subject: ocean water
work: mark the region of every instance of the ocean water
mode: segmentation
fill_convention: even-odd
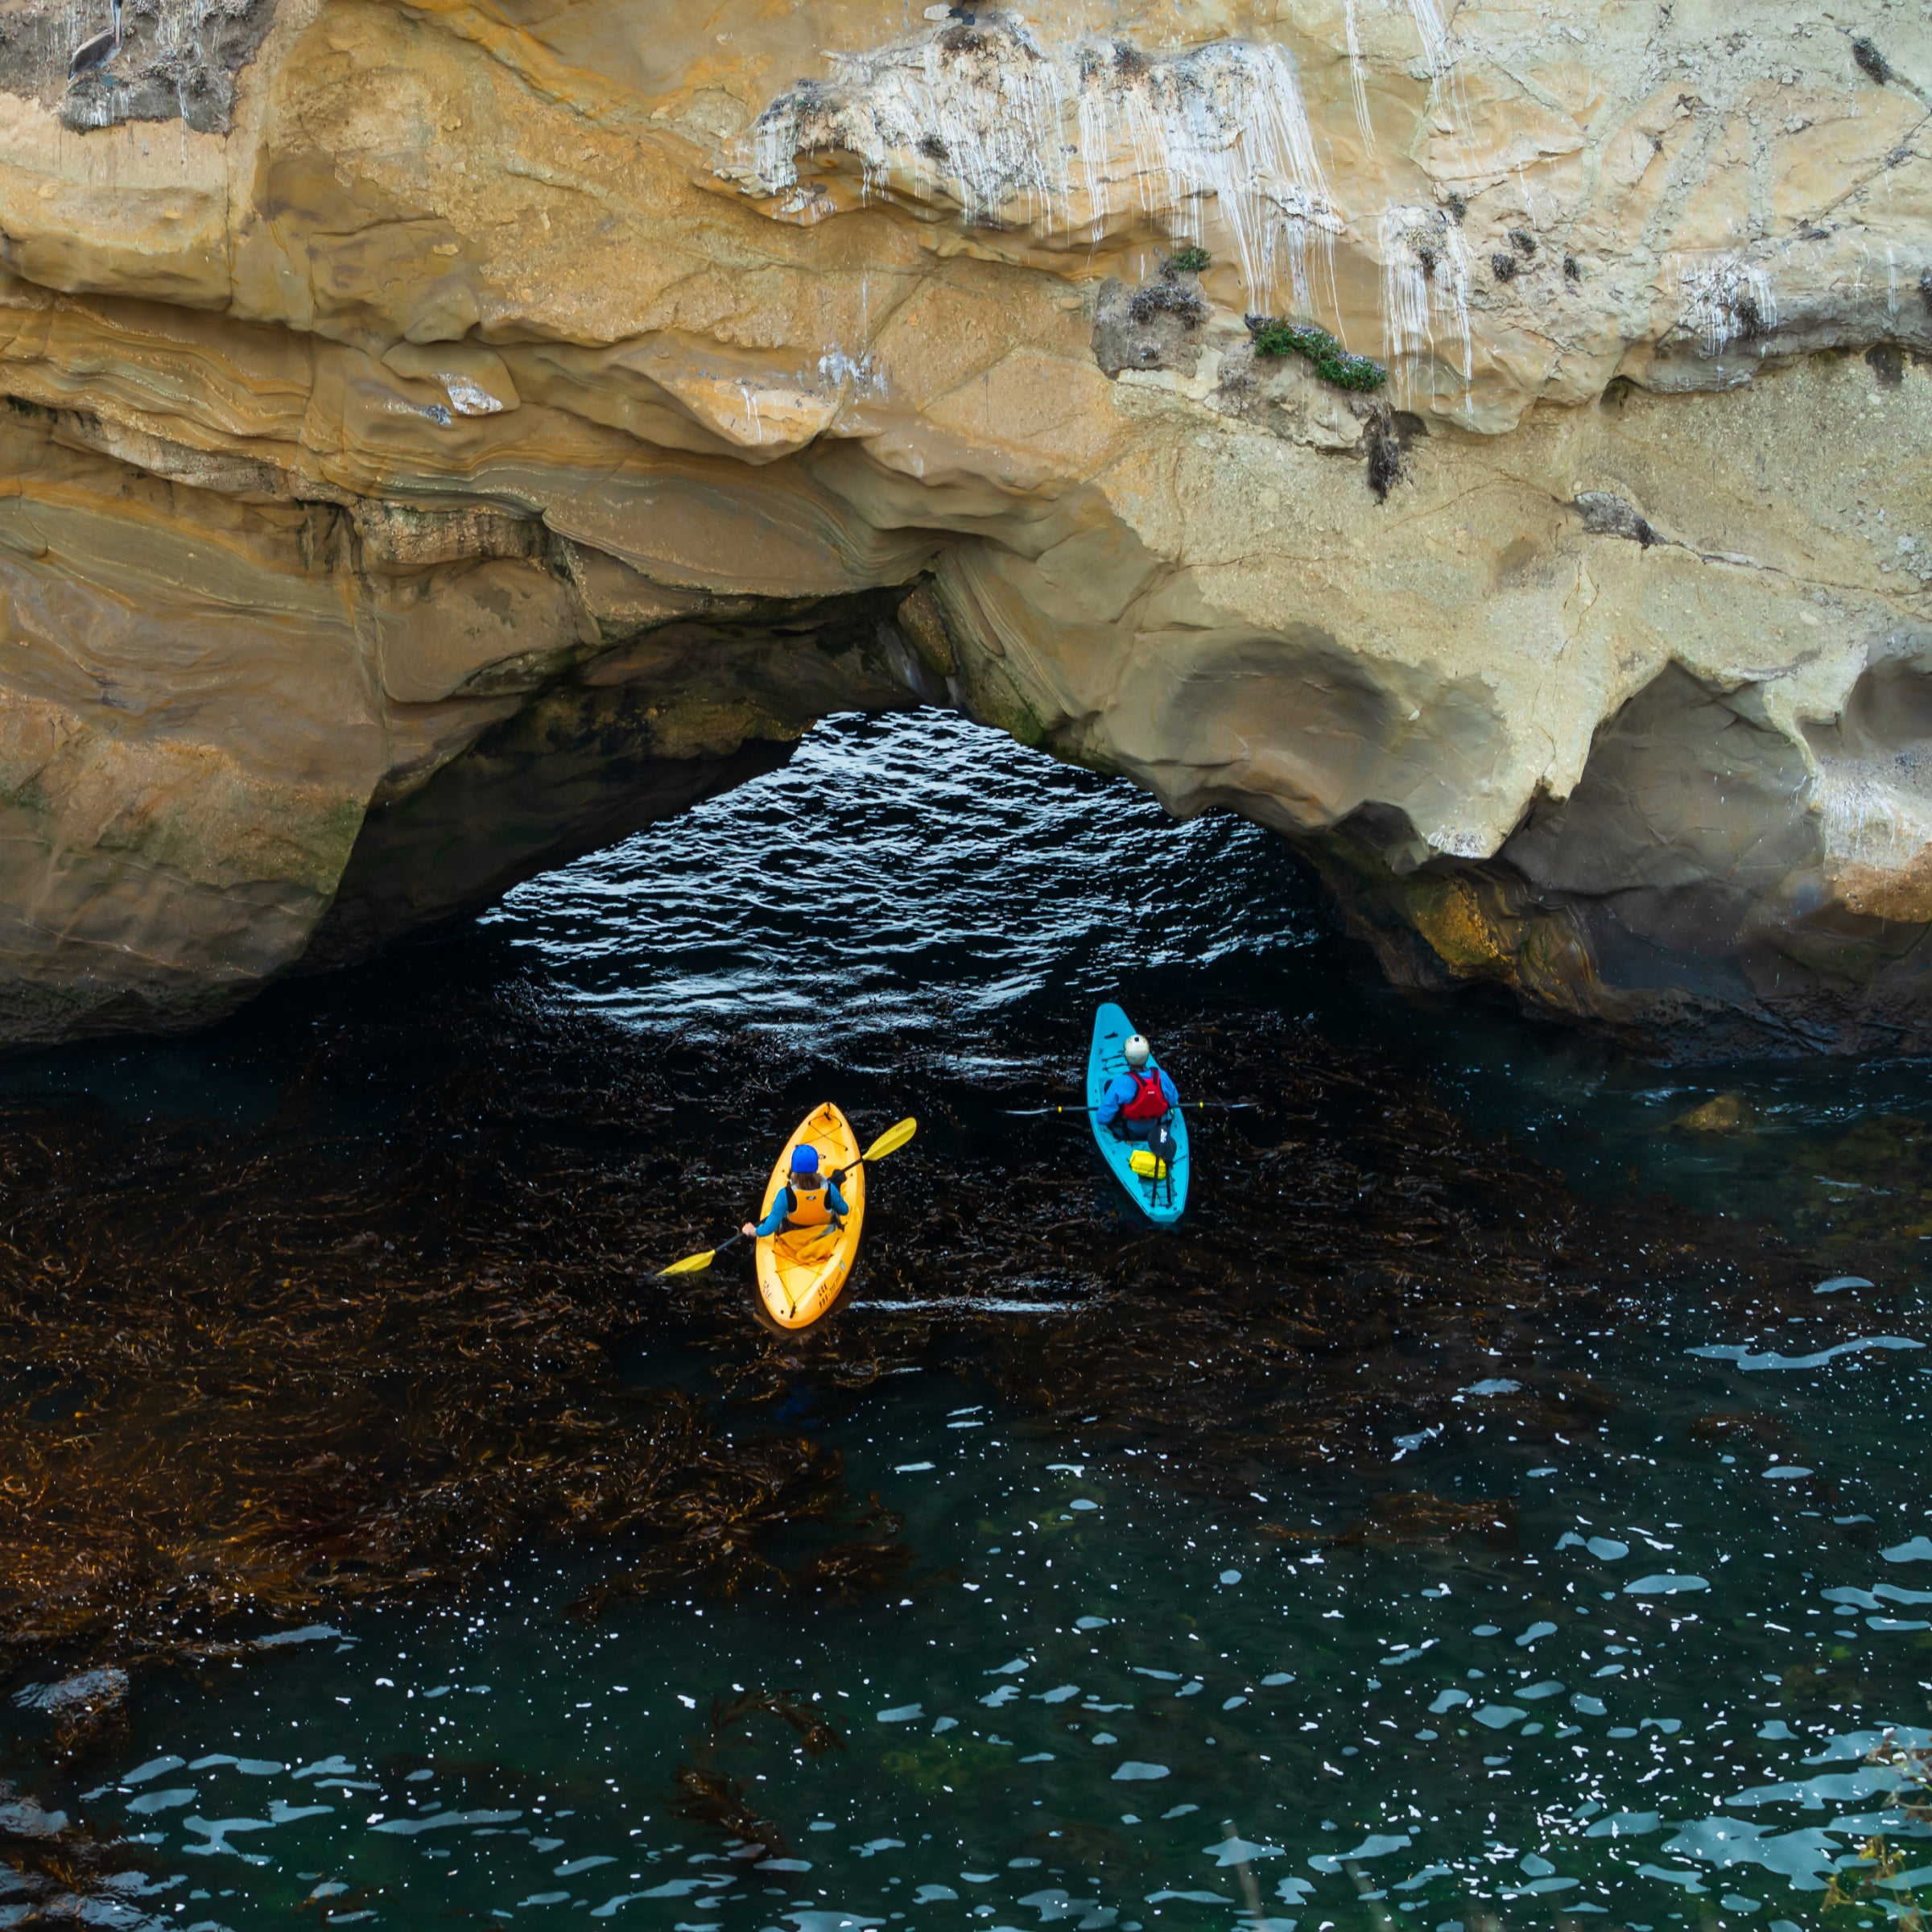
[[[96,1137],[31,1184],[69,1189],[74,1247],[154,1267],[262,1161],[329,1177],[329,1254],[353,1254],[361,1216],[403,1284],[456,1265],[589,1309],[603,1382],[643,1402],[684,1390],[726,1443],[779,1434],[839,1463],[836,1513],[780,1527],[754,1572],[706,1558],[612,1592],[610,1541],[520,1534],[412,1585],[196,1611],[189,1656],[109,1615],[39,1649],[14,1625],[0,1825],[0,1922],[196,1927],[605,1922],[690,1932],[874,1927],[1424,1928],[1873,1925],[1905,1914],[1932,1862],[1910,1751],[1932,1743],[1932,1506],[1919,1465],[1932,1373],[1921,1243],[1932,1236],[1922,1065],[1657,1069],[1485,1004],[1392,993],[1271,836],[1225,816],[1176,826],[1126,785],[1064,769],[947,715],[827,722],[784,770],[522,889],[473,926],[335,979],[288,985],[208,1035],[37,1055],[6,1070],[0,1132]],[[876,1175],[866,1258],[823,1347],[781,1344],[749,1323],[737,1256],[673,1294],[650,1270],[731,1228],[795,1118],[829,1094],[869,1132],[913,1112],[921,1135]],[[1190,1092],[1256,1104],[1201,1119],[1195,1201],[1174,1234],[1145,1232],[1100,1169],[1082,1124],[1006,1112],[1078,1096],[1092,1005],[1125,1003]],[[322,1265],[316,1203],[279,1183],[246,1215],[276,1269]],[[436,1341],[405,1326],[374,1430],[424,1428]],[[127,1671],[101,1724],[63,1739],[54,1720],[91,1669]],[[493,1477],[456,1446],[448,1475],[480,1522]],[[154,1453],[220,1460],[221,1439],[171,1423]],[[836,1537],[892,1554],[825,1577]],[[1683,1117],[1724,1096],[1733,1130],[1702,1132]],[[114,1383],[74,1401],[105,1429]],[[47,1847],[90,1847],[76,1877]]]

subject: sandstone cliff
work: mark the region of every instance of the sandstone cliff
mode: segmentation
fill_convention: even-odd
[[[1075,11],[609,0],[136,0],[75,75],[74,47],[113,24],[103,5],[0,0],[0,1030],[14,1041],[206,1018],[291,967],[347,959],[766,766],[828,710],[950,702],[1070,759],[1131,775],[1179,813],[1228,805],[1295,841],[1398,979],[1501,982],[1534,1006],[1690,1051],[1932,1042],[1932,546],[1926,458],[1932,419],[1932,34],[1921,7],[1863,0],[1852,14],[1757,0],[1101,2]]]

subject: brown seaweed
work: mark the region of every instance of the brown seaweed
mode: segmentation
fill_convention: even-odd
[[[138,1885],[138,1869],[132,1848],[116,1840],[103,1840],[60,1811],[47,1811],[0,1778],[0,1897],[7,1907],[24,1906],[24,1916],[8,1918],[9,1925],[100,1923],[83,1905],[84,1900],[119,1893],[130,1878]]]
[[[849,1496],[841,1456],[804,1430],[760,1426],[755,1411],[795,1400],[851,1412],[917,1368],[985,1376],[1024,1429],[1162,1450],[1165,1479],[1220,1494],[1295,1467],[1382,1468],[1392,1433],[1444,1419],[1469,1380],[1504,1374],[1525,1385],[1512,1424],[1566,1436],[1603,1426],[1608,1397],[1537,1366],[1553,1331],[1641,1319],[1661,1278],[1699,1276],[1740,1314],[1796,1301],[1796,1274],[1777,1243],[1729,1221],[1717,1229],[1661,1200],[1586,1203],[1552,1171],[1465,1122],[1400,1065],[1256,1014],[1163,1026],[1162,1051],[1197,1092],[1254,1108],[1201,1117],[1194,1206],[1178,1234],[1153,1231],[1101,1174],[1080,1122],[1010,1121],[911,1058],[857,1075],[762,1060],[749,1042],[650,1042],[459,987],[427,1015],[336,1016],[268,1116],[241,1127],[92,1112],[68,1098],[0,1102],[0,1690],[77,1685],[89,1674],[266,1661],[265,1624],[407,1591],[458,1591],[539,1544],[580,1550],[587,1614],[641,1592],[799,1590],[845,1596],[907,1587],[914,1558],[890,1509]],[[840,1092],[864,1128],[919,1105],[922,1139],[879,1174],[853,1302],[804,1335],[774,1339],[747,1319],[741,1257],[673,1286],[650,1271],[742,1218],[775,1137],[827,1090]],[[1500,1516],[1411,1489],[1370,1506],[1361,1541],[1489,1538]],[[679,1806],[751,1846],[779,1840],[710,1744],[679,1778]],[[117,1723],[125,1700],[108,1678],[20,1719],[44,1753],[85,1752]],[[7,1841],[3,1864],[79,1886],[93,1856]],[[1064,1040],[1008,1040],[1009,1065],[1055,1066]],[[778,1697],[718,1715],[734,1726],[763,1711],[815,1743]],[[996,1097],[1016,1108],[1066,1096],[1038,1077]],[[976,1309],[1045,1300],[1055,1314],[988,1318]],[[656,1365],[671,1346],[700,1351],[700,1368]]]
[[[599,1065],[604,1090],[502,1093],[481,1055],[419,1095],[415,1111],[369,1142],[328,1131],[326,1067],[312,1069],[274,1121],[243,1136],[18,1102],[0,1110],[0,1169],[8,1204],[0,1251],[0,1655],[72,1669],[242,1654],[225,1619],[283,1617],[398,1591],[455,1586],[535,1542],[612,1547],[604,1594],[694,1584],[730,1597],[751,1585],[857,1587],[894,1567],[877,1517],[860,1542],[775,1565],[762,1551],[777,1531],[840,1518],[844,1496],[839,1453],[798,1434],[725,1431],[692,1393],[621,1377],[610,1350],[637,1319],[627,1249],[650,1234],[652,1190],[583,1137],[600,1112],[647,1115],[655,1101]]]
[[[1724,1443],[1747,1442],[1783,1452],[1794,1447],[1794,1439],[1787,1419],[1761,1411],[1711,1411],[1692,1419],[1688,1434],[1695,1440]]]
[[[1334,1532],[1264,1524],[1261,1533],[1279,1538],[1335,1547],[1361,1546],[1384,1548],[1446,1544],[1461,1540],[1480,1540],[1493,1547],[1513,1547],[1517,1540],[1517,1505],[1514,1498],[1463,1500],[1447,1498],[1426,1490],[1390,1492],[1373,1496],[1364,1517]]]
[[[762,1856],[790,1857],[790,1850],[781,1831],[750,1806],[745,1781],[724,1773],[716,1764],[716,1753],[728,1745],[753,1742],[748,1720],[761,1714],[776,1717],[799,1734],[799,1752],[815,1757],[846,1746],[827,1717],[802,1700],[798,1693],[753,1689],[728,1700],[713,1697],[704,1735],[696,1747],[691,1761],[679,1767],[674,1776],[674,1807],[679,1816],[736,1839]]]
[[[757,1849],[761,1855],[783,1858],[791,1856],[789,1845],[779,1830],[749,1806],[743,1781],[698,1765],[681,1765],[674,1775],[676,1814]]]
[[[1606,1426],[1616,1398],[1585,1376],[1542,1368],[1551,1334],[1641,1320],[1661,1278],[1700,1279],[1736,1314],[1798,1306],[1798,1278],[1781,1243],[1761,1228],[1710,1223],[1662,1198],[1607,1206],[1584,1200],[1554,1170],[1473,1129],[1399,1065],[1264,1018],[1163,1030],[1163,1056],[1187,1070],[1191,1091],[1252,1104],[1194,1123],[1199,1156],[1187,1219],[1176,1234],[1152,1229],[1098,1172],[1077,1121],[1012,1122],[987,1154],[982,1121],[927,1108],[927,1161],[894,1174],[892,1238],[869,1250],[862,1290],[867,1307],[757,1351],[720,1337],[720,1373],[736,1401],[770,1401],[807,1382],[823,1392],[864,1387],[886,1370],[964,1349],[1001,1395],[1052,1435],[1071,1430],[1096,1451],[1108,1443],[1159,1445],[1170,1478],[1235,1495],[1282,1466],[1375,1465],[1393,1435],[1447,1420],[1459,1387],[1502,1376],[1525,1385],[1501,1406],[1525,1439],[1574,1439]],[[987,1323],[974,1305],[1038,1302],[1042,1277],[1052,1279],[1059,1312]],[[934,1143],[950,1132],[942,1184],[933,1186]],[[1062,1096],[1015,1089],[1015,1108]]]
[[[826,1715],[801,1699],[799,1693],[752,1690],[727,1701],[714,1698],[708,1716],[709,1744],[713,1749],[724,1742],[727,1733],[755,1714],[764,1713],[778,1718],[799,1733],[801,1748],[813,1756],[847,1747]]]

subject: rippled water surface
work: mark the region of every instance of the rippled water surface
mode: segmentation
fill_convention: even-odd
[[[1921,1067],[1655,1069],[1471,1002],[1410,1001],[1384,989],[1270,836],[1226,817],[1177,827],[1129,786],[1062,769],[952,717],[919,714],[823,726],[786,770],[519,891],[475,927],[345,976],[286,989],[196,1041],[95,1047],[15,1063],[6,1080],[15,1174],[57,1130],[105,1151],[32,1174],[72,1195],[71,1256],[43,1226],[10,1234],[20,1293],[121,1241],[138,1271],[266,1161],[317,1177],[247,1208],[266,1284],[319,1262],[318,1201],[412,1188],[410,1232],[369,1222],[386,1267],[514,1289],[479,1352],[510,1348],[523,1296],[592,1308],[597,1376],[641,1403],[690,1390],[725,1443],[772,1433],[843,1458],[836,1512],[778,1532],[753,1571],[722,1525],[708,1554],[613,1592],[611,1548],[555,1523],[412,1587],[202,1616],[192,1656],[133,1649],[125,1609],[39,1649],[16,1629],[0,1849],[30,1876],[0,1895],[0,1926],[75,1909],[57,1847],[80,1838],[93,1922],[202,1926],[605,1920],[694,1932],[886,1926],[1187,1928],[1874,1924],[1901,1913],[1932,1852],[1907,1773],[1868,1759],[1876,1744],[1932,1744],[1932,1512],[1921,1464],[1932,1360],[1919,1256],[1932,1228]],[[735,1254],[678,1295],[650,1269],[729,1229],[795,1117],[829,1093],[869,1133],[911,1111],[922,1136],[876,1175],[866,1261],[829,1339],[785,1345],[749,1323]],[[1074,1123],[1006,1113],[1077,1095],[1092,1004],[1121,998],[1193,1091],[1255,1098],[1253,1112],[1202,1117],[1195,1206],[1174,1235],[1142,1232]],[[404,1335],[381,1397],[398,1432],[452,1430],[415,1417],[439,1344]],[[89,1670],[126,1667],[98,1725],[60,1732]],[[459,1521],[487,1512],[493,1463],[450,1451]],[[190,1418],[156,1426],[153,1452],[210,1458]],[[817,1559],[838,1536],[889,1554],[840,1572]],[[333,1266],[358,1269],[355,1209],[327,1238]],[[55,1427],[69,1381],[47,1377],[35,1415]],[[1684,1121],[1715,1099],[1722,1132]]]
[[[932,1031],[942,1051],[970,1058],[1005,1010],[1109,993],[1125,976],[1186,998],[1195,968],[1238,958],[1253,964],[1307,953],[1323,929],[1285,852],[1260,829],[1222,814],[1178,825],[1142,794],[1028,754],[957,717],[929,713],[886,722],[836,721],[821,729],[786,771],[521,890],[484,923],[543,961],[551,986],[639,1026],[768,1026],[819,1040]]]

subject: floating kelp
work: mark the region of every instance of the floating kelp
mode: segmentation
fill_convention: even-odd
[[[1766,1178],[1789,1211],[1797,1235],[1806,1241],[1820,1271],[1877,1278],[1880,1286],[1863,1291],[1867,1300],[1896,1301],[1902,1283],[1915,1278],[1923,1258],[1919,1244],[1932,1232],[1932,1122],[1897,1117],[1862,1120],[1839,1133],[1793,1134],[1774,1140],[1769,1151],[1776,1167]]]
[[[114,1841],[103,1841],[61,1810],[47,1810],[0,1778],[0,1922],[7,1926],[153,1924],[137,1918],[131,1905],[111,1903],[136,1899],[157,1890],[134,1865],[131,1848]]]
[[[1600,1426],[1608,1401],[1585,1380],[1542,1370],[1543,1341],[1560,1325],[1641,1319],[1659,1276],[1708,1269],[1739,1310],[1798,1290],[1779,1250],[1727,1224],[1720,1251],[1693,1218],[1658,1202],[1588,1207],[1553,1173],[1463,1122],[1399,1067],[1259,1014],[1163,1026],[1158,1045],[1192,1092],[1255,1106],[1203,1117],[1191,1216],[1176,1233],[1152,1231],[1100,1170],[1080,1121],[1011,1120],[1001,1109],[1062,1098],[1063,1038],[1010,1028],[999,1041],[1002,1081],[964,1083],[917,1056],[855,1071],[765,1055],[753,1040],[654,1041],[444,983],[436,999],[370,1011],[345,999],[270,1106],[241,1125],[123,1118],[64,1099],[0,1104],[0,1642],[10,1718],[46,1764],[105,1740],[144,1667],[194,1670],[273,1657],[266,1627],[410,1591],[459,1591],[533,1544],[581,1548],[587,1615],[638,1592],[799,1590],[839,1600],[919,1586],[919,1566],[886,1501],[850,1494],[840,1457],[799,1424],[819,1406],[850,1412],[904,1373],[964,1367],[989,1379],[1022,1428],[1163,1451],[1166,1479],[1213,1492],[1245,1491],[1260,1472],[1324,1463],[1378,1476],[1377,1496],[1343,1540],[1485,1543],[1506,1513],[1388,1481],[1391,1446],[1484,1400],[1525,1439]],[[662,1284],[654,1269],[739,1223],[788,1125],[833,1092],[865,1133],[919,1104],[922,1137],[875,1189],[854,1300],[804,1335],[772,1338],[747,1320],[742,1266]],[[782,1842],[717,1742],[700,1750],[677,1782],[683,1814],[749,1847]],[[906,1778],[939,1786],[982,1774],[959,1742],[907,1744]],[[778,1699],[716,1711],[720,1740],[759,1718],[811,1736]],[[1056,1308],[978,1322],[975,1307]]]
[[[700,1587],[730,1598],[757,1584],[857,1592],[898,1582],[908,1560],[881,1505],[849,1530],[840,1459],[803,1435],[725,1435],[692,1393],[622,1379],[610,1352],[681,1330],[716,1359],[733,1400],[766,1404],[803,1385],[849,1404],[891,1372],[950,1358],[958,1324],[846,1311],[806,1335],[770,1342],[744,1321],[735,1279],[667,1293],[647,1270],[744,1212],[770,1134],[824,1079],[806,1070],[771,1082],[735,1042],[642,1051],[598,1026],[539,1017],[485,997],[439,1014],[432,1059],[412,1082],[387,1067],[395,1036],[373,1023],[337,1028],[262,1125],[231,1133],[16,1101],[0,1113],[0,1170],[10,1208],[0,1251],[0,1645],[85,1666],[213,1655],[230,1613],[306,1615],[332,1602],[457,1581],[534,1538],[611,1544],[617,1553],[586,1607],[638,1590]],[[862,1269],[871,1301],[1055,1300],[1063,1319],[1010,1321],[972,1347],[1005,1395],[1042,1419],[1174,1444],[1200,1481],[1236,1481],[1242,1458],[1304,1463],[1383,1455],[1390,1435],[1439,1420],[1463,1385],[1504,1372],[1525,1385],[1520,1419],[1546,1430],[1595,1425],[1603,1406],[1586,1385],[1537,1373],[1538,1339],[1567,1302],[1601,1313],[1657,1272],[1706,1260],[1695,1223],[1655,1203],[1615,1216],[1583,1206],[1553,1173],[1473,1132],[1396,1069],[1262,1018],[1177,1027],[1162,1042],[1195,1092],[1257,1103],[1203,1131],[1193,1214],[1178,1236],[1149,1230],[1097,1179],[1084,1141],[1059,1122],[991,1117],[1042,1091],[953,1096],[915,1066],[869,1075],[890,1108],[931,1094],[923,1150],[881,1185]],[[354,1109],[378,1067],[402,1108],[378,1124]],[[816,1524],[819,1546],[776,1554],[779,1532]],[[1015,1042],[1009,1063],[1052,1064],[1044,1041]],[[699,1112],[703,1090],[729,1095],[729,1112]]]
[[[1439,1545],[1465,1539],[1478,1539],[1494,1547],[1512,1547],[1517,1542],[1517,1506],[1514,1498],[1484,1498],[1463,1501],[1422,1490],[1386,1493],[1373,1497],[1364,1517],[1335,1533],[1263,1524],[1262,1533],[1281,1538],[1334,1547],[1358,1546],[1389,1547]]]
[[[1726,1443],[1745,1443],[1754,1447],[1784,1452],[1794,1448],[1795,1439],[1787,1419],[1761,1411],[1711,1411],[1692,1419],[1688,1430],[1693,1439]]]
[[[798,1692],[747,1691],[729,1700],[714,1699],[708,1715],[708,1739],[713,1750],[729,1740],[728,1736],[754,1715],[762,1714],[775,1717],[799,1733],[801,1748],[814,1756],[847,1747],[825,1713],[802,1701]]]
[[[596,1029],[589,1055],[568,1026],[534,1052],[513,1095],[491,1069],[503,1040],[454,1016],[443,1030],[444,1061],[400,1119],[362,1123],[344,1108],[374,1038],[355,1030],[318,1052],[275,1117],[244,1134],[166,1124],[123,1126],[101,1113],[16,1103],[0,1112],[0,1166],[9,1206],[0,1258],[0,1653],[85,1666],[211,1659],[237,1652],[230,1618],[305,1616],[332,1604],[460,1581],[531,1539],[612,1544],[621,1552],[602,1593],[690,1583],[734,1595],[752,1581],[862,1588],[903,1567],[876,1505],[853,1539],[776,1567],[758,1550],[778,1529],[840,1516],[841,1458],[799,1435],[723,1435],[694,1394],[620,1378],[607,1345],[635,1320],[625,1251],[648,1231],[649,1191],[639,1199],[634,1123],[675,1102],[633,1078]],[[118,1699],[71,1700],[70,1720]]]
[[[789,1858],[791,1850],[780,1829],[749,1807],[745,1781],[727,1774],[715,1764],[717,1752],[729,1744],[753,1741],[746,1722],[758,1714],[777,1718],[799,1734],[799,1752],[815,1757],[846,1746],[828,1719],[794,1693],[753,1690],[729,1700],[712,1699],[705,1734],[696,1747],[692,1761],[679,1766],[674,1776],[677,1814],[735,1839],[750,1856]]]
[[[678,1815],[753,1848],[758,1856],[790,1857],[790,1847],[779,1829],[749,1807],[743,1781],[696,1765],[681,1765],[674,1775]]]
[[[1801,1285],[1776,1241],[1728,1224],[1720,1232],[1662,1199],[1606,1208],[1584,1202],[1556,1172],[1472,1128],[1397,1065],[1260,1015],[1164,1030],[1160,1050],[1194,1092],[1252,1105],[1200,1118],[1191,1213],[1177,1232],[1151,1230],[1101,1178],[1083,1137],[1056,1117],[991,1120],[993,1105],[1022,1107],[1059,1096],[1033,1086],[969,1106],[926,1105],[926,1158],[894,1174],[889,1226],[872,1236],[861,1289],[868,1306],[753,1356],[723,1340],[728,1385],[739,1401],[861,1388],[891,1368],[965,1349],[1005,1397],[1053,1430],[1165,1447],[1174,1478],[1236,1492],[1282,1464],[1381,1464],[1395,1439],[1442,1425],[1473,1387],[1528,1441],[1600,1428],[1615,1399],[1584,1376],[1542,1367],[1552,1330],[1617,1323],[1640,1315],[1660,1277],[1707,1275],[1733,1311],[1790,1300]],[[1053,1319],[1011,1318],[992,1334],[969,1323],[972,1302],[1039,1299],[1045,1292],[1062,1305]]]
[[[650,1547],[634,1565],[588,1591],[579,1607],[595,1617],[617,1596],[652,1594],[688,1584],[729,1603],[757,1585],[825,1592],[834,1600],[848,1600],[897,1582],[911,1558],[912,1551],[896,1541],[903,1520],[881,1505],[875,1491],[851,1527],[873,1532],[807,1553],[789,1566],[774,1559],[764,1546],[777,1529],[826,1520],[844,1506],[839,1481],[844,1462],[837,1452],[789,1441],[767,1447],[766,1454],[804,1449],[794,1478],[749,1488],[726,1482],[674,1499],[665,1513],[671,1534]]]

